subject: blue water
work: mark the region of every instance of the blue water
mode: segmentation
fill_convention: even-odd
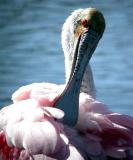
[[[106,30],[102,39],[91,61],[97,90],[97,95],[98,99],[104,102],[112,109],[119,112],[133,115],[133,15],[133,0],[111,0],[107,1],[103,0],[59,0],[55,1],[49,0],[1,0],[0,3],[0,107],[11,103],[10,96],[18,87],[34,82],[40,82],[42,81],[56,83],[64,83],[64,62],[60,40],[60,34],[62,25],[69,14],[74,10],[78,8],[85,8],[91,6],[96,7],[103,12],[106,20]]]

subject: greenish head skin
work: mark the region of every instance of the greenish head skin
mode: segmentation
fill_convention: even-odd
[[[88,24],[89,28],[90,28],[99,34],[103,34],[105,27],[105,20],[103,14],[101,12],[94,8],[90,8],[89,11],[89,15]]]
[[[84,10],[78,15],[77,20],[78,18],[77,24],[75,28],[75,35],[79,36],[82,33],[86,31],[86,29],[91,29],[96,32],[100,35],[102,35],[105,29],[105,20],[103,15],[100,11],[95,8],[88,8]]]

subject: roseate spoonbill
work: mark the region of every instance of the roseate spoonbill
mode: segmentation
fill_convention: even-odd
[[[0,151],[1,159],[6,160],[90,160],[102,160],[111,159],[108,157],[123,159],[133,159],[132,155],[133,137],[133,118],[126,115],[111,112],[104,104],[95,100],[95,89],[91,69],[89,64],[87,65],[104,31],[105,25],[104,17],[99,11],[94,8],[90,8],[86,9],[80,9],[73,12],[68,18],[63,26],[62,39],[63,50],[65,55],[66,77],[66,85],[59,85],[47,83],[35,83],[22,87],[12,95],[13,104],[2,109],[0,113]]]

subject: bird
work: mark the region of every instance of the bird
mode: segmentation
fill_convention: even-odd
[[[113,112],[103,103],[96,99],[96,91],[91,68],[89,62],[104,32],[105,26],[105,20],[103,14],[95,8],[87,8],[85,9],[78,9],[72,12],[63,25],[61,37],[62,45],[65,58],[65,63],[66,79],[65,84],[58,85],[56,84],[41,82],[43,83],[35,83],[20,87],[12,96],[13,103],[11,105],[3,107],[0,112],[0,159],[3,160],[102,160],[121,159],[129,160],[133,159],[133,117]]]

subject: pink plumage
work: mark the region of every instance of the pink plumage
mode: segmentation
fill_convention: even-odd
[[[31,159],[35,156],[48,156],[56,159],[60,158],[65,159],[66,157],[71,160],[82,159],[88,159],[85,157],[103,157],[100,159],[105,159],[106,155],[118,158],[125,158],[129,152],[132,147],[133,131],[133,118],[125,115],[121,115],[116,113],[113,113],[107,109],[105,105],[100,102],[96,101],[88,95],[84,93],[80,93],[79,110],[80,108],[78,122],[75,128],[72,129],[60,123],[60,119],[62,118],[64,114],[61,110],[51,107],[53,104],[55,99],[62,93],[63,85],[59,86],[51,84],[46,83],[38,84],[32,84],[28,86],[23,87],[14,93],[13,98],[14,104],[10,106],[3,108],[0,113],[0,130],[1,128],[0,137],[0,142],[1,155],[4,160]],[[43,100],[43,105],[40,105],[40,98],[42,102]],[[51,97],[52,92],[56,96]]]

